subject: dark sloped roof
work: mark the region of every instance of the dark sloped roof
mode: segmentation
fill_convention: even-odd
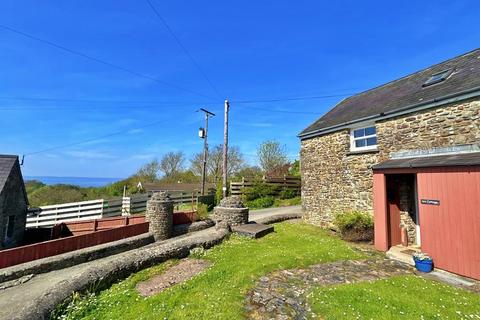
[[[372,166],[372,170],[407,168],[441,167],[458,166],[480,166],[480,152],[473,153],[469,153],[434,156],[388,160],[379,164]]]
[[[365,118],[392,112],[424,103],[448,96],[480,88],[480,48],[470,52],[422,70],[407,76],[348,98],[337,104],[334,108],[301,132],[299,136],[319,131],[345,123]],[[425,87],[422,86],[432,75],[452,68],[453,72],[445,81]]]
[[[5,184],[6,183],[12,169],[14,167],[15,163],[18,159],[18,157],[13,155],[0,155],[0,193],[3,188]]]

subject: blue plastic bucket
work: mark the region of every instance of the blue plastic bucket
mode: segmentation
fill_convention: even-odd
[[[433,267],[433,261],[431,260],[419,260],[414,258],[415,266],[417,270],[423,272],[427,273],[432,271]]]

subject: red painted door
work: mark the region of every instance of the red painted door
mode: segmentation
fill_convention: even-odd
[[[399,204],[399,193],[397,188],[397,184],[394,177],[388,177],[387,182],[387,204],[388,226],[389,242],[389,246],[393,246],[397,245],[401,243],[400,213]]]
[[[476,279],[480,279],[480,168],[440,168],[420,171],[417,175],[419,205],[421,244],[422,250],[432,256],[435,267]]]

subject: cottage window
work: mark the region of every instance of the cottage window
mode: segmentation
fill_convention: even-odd
[[[5,229],[5,240],[12,238],[14,229],[15,217],[16,216],[12,215],[7,217],[7,223]]]
[[[369,127],[356,128],[351,130],[351,151],[360,151],[375,150],[377,147],[377,141],[376,130],[375,126],[367,126]]]

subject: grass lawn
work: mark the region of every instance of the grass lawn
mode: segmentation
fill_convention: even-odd
[[[399,276],[384,280],[317,288],[309,295],[309,301],[313,311],[320,319],[480,319],[480,295],[412,275],[413,276]]]
[[[325,231],[313,226],[297,223],[281,223],[275,225],[275,233],[256,240],[233,236],[228,240],[204,253],[201,258],[210,260],[213,264],[209,269],[183,284],[177,285],[147,299],[138,295],[135,289],[137,283],[163,271],[166,265],[175,261],[168,262],[140,272],[100,293],[83,296],[74,296],[74,301],[56,318],[69,319],[226,319],[242,319],[244,311],[243,303],[247,292],[259,277],[275,270],[301,267],[322,262],[362,258],[360,254],[349,247],[342,240],[328,235]]]

